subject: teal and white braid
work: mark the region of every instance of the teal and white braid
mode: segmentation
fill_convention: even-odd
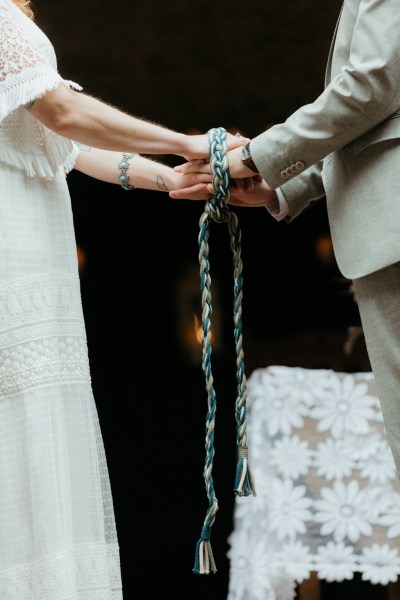
[[[205,209],[200,219],[200,231],[198,236],[201,290],[202,318],[202,368],[205,378],[208,401],[208,408],[206,420],[206,436],[205,443],[206,455],[203,473],[209,504],[201,534],[196,546],[194,572],[201,574],[216,573],[216,567],[210,543],[211,530],[218,508],[218,501],[215,494],[212,472],[215,451],[214,446],[215,423],[217,406],[211,364],[211,327],[212,307],[211,284],[209,257],[209,238],[211,222],[228,223],[234,268],[234,332],[236,352],[237,378],[238,382],[235,413],[237,426],[238,463],[235,481],[235,493],[240,496],[255,494],[255,487],[248,461],[246,439],[246,401],[247,397],[242,340],[242,312],[243,284],[241,250],[241,235],[236,214],[232,213],[228,207],[230,178],[226,142],[227,132],[222,127],[209,130],[210,163],[213,180],[214,196],[206,202]]]

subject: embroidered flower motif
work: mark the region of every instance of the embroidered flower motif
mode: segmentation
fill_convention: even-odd
[[[317,446],[314,456],[314,465],[317,470],[317,475],[324,477],[329,481],[336,479],[341,479],[350,476],[355,465],[353,457],[349,451],[348,447],[344,446],[342,442],[328,437],[325,442],[320,442]]]
[[[342,380],[337,376],[332,379],[330,389],[325,392],[324,396],[320,398],[317,406],[311,410],[311,416],[319,421],[317,427],[318,431],[322,432],[330,430],[333,437],[338,438],[346,431],[350,431],[354,433],[367,433],[369,430],[369,419],[373,419],[374,415],[373,407],[375,403],[375,399],[371,396],[367,394],[368,388],[366,383],[355,383],[354,378],[350,375],[346,375]]]
[[[273,366],[268,368],[268,384],[281,391],[282,394],[289,397],[297,403],[301,402],[309,407],[313,405],[316,397],[322,397],[331,384],[331,379],[334,375],[333,371],[320,369],[317,370],[279,366]]]
[[[281,481],[275,478],[272,482],[270,497],[269,502],[270,516],[269,523],[271,531],[275,531],[277,536],[282,541],[285,537],[290,541],[294,540],[297,534],[306,533],[306,528],[305,522],[313,517],[309,509],[312,504],[312,499],[305,497],[306,490],[306,486],[294,486],[290,480]]]
[[[314,568],[312,558],[310,554],[309,547],[304,545],[300,541],[296,541],[285,544],[280,552],[277,553],[276,558],[277,564],[279,568],[287,572],[290,577],[295,579],[297,582],[301,582],[309,577],[311,572]]]
[[[360,465],[361,472],[360,473],[361,477],[368,478],[371,484],[377,483],[384,484],[395,479],[396,477],[396,469],[391,450],[385,440],[382,440],[379,445],[376,452],[367,461],[363,461]]]
[[[259,527],[267,527],[269,516],[269,499],[271,483],[270,477],[267,477],[262,469],[256,465],[252,470],[256,486],[257,495],[251,498],[249,503],[249,498],[245,497],[236,496],[234,514],[235,512],[235,519],[240,520],[240,528],[251,528],[253,522],[256,514],[257,522]]]
[[[382,437],[379,433],[370,427],[369,433],[363,433],[355,434],[347,431],[342,437],[342,443],[349,453],[353,457],[354,461],[366,460],[377,452],[378,447]]]
[[[329,535],[333,534],[333,538],[336,543],[342,541],[347,537],[353,544],[359,540],[361,535],[371,536],[372,532],[372,527],[366,517],[368,506],[364,491],[359,489],[359,485],[357,480],[353,480],[347,485],[340,481],[335,481],[333,489],[327,488],[321,488],[321,495],[322,499],[315,501],[315,507],[318,512],[315,515],[315,521],[321,523],[320,535]]]
[[[369,485],[364,488],[364,498],[366,506],[365,517],[371,524],[378,524],[381,516],[389,510],[393,503],[392,502],[393,488],[391,484],[374,485]]]
[[[374,584],[386,585],[390,582],[395,582],[400,574],[400,558],[397,549],[390,548],[388,544],[381,545],[373,544],[372,547],[364,548],[360,560],[360,569],[362,572],[362,579],[370,581]]]
[[[229,583],[228,600],[234,600],[248,597],[250,594],[252,599],[257,600],[275,600],[276,597],[271,585],[272,576],[279,576],[277,568],[273,566],[273,560],[274,554],[271,550],[266,536],[252,544],[252,537],[249,530],[243,530],[238,533],[231,534],[229,541],[231,547],[227,554],[230,561],[230,576]]]
[[[273,442],[265,432],[266,426],[264,422],[258,420],[258,416],[255,412],[251,414],[251,418],[248,422],[247,431],[247,436],[249,443],[249,454],[251,451],[251,462],[253,465],[255,461],[260,461],[260,464],[266,464],[262,462],[264,457],[268,456]]]
[[[396,491],[397,492],[392,492],[388,495],[389,505],[385,509],[385,513],[378,520],[378,524],[388,527],[387,536],[388,539],[392,539],[400,537],[400,494]]]
[[[336,543],[329,541],[326,545],[318,547],[315,559],[315,568],[318,573],[318,577],[329,582],[335,581],[339,582],[345,580],[349,580],[353,578],[356,567],[357,558],[351,546],[345,546],[343,542]]]
[[[275,366],[266,369],[258,369],[254,371],[248,382],[249,401],[248,406],[252,412],[252,419],[260,418],[267,428],[268,435],[275,435],[279,433],[289,435],[294,427],[303,427],[304,423],[302,417],[309,414],[309,409],[315,402],[316,398],[323,399],[338,380],[338,376],[330,370],[312,370],[306,369]]]
[[[276,466],[283,477],[297,479],[302,475],[306,475],[311,464],[312,460],[312,452],[308,446],[308,442],[304,440],[300,440],[299,436],[293,436],[277,440],[271,452],[271,463]]]
[[[351,580],[356,572],[362,572],[365,580],[384,584],[399,577],[400,557],[393,540],[400,537],[400,494],[394,489],[395,467],[384,434],[379,402],[367,392],[374,388],[368,375],[330,373],[321,377],[321,381],[312,388],[313,381],[297,368],[296,380],[288,367],[271,367],[260,371],[254,380],[258,395],[253,400],[251,418],[249,422],[252,464],[257,486],[257,496],[249,504],[248,499],[237,498],[235,517],[241,516],[239,526],[251,532],[253,545],[268,538],[268,549],[264,556],[269,562],[266,576],[269,586],[257,584],[257,595],[265,594],[263,600],[291,599],[293,580],[297,583],[306,579],[311,571],[316,571],[319,578],[329,581]],[[231,596],[229,600],[241,600],[254,595],[251,581],[242,596]],[[377,527],[380,535],[387,536],[388,544],[379,546],[374,535]],[[303,431],[296,431],[294,421],[305,424]],[[311,387],[303,394],[301,381]],[[309,487],[299,484],[302,477]],[[281,402],[280,412],[274,402]],[[288,581],[287,590],[281,586]],[[379,541],[386,543],[383,536]]]
[[[304,404],[296,402],[290,397],[276,394],[268,400],[268,407],[266,411],[265,418],[266,427],[270,437],[274,436],[280,433],[284,435],[290,435],[293,428],[302,428],[304,424],[302,416],[308,413],[308,411]]]

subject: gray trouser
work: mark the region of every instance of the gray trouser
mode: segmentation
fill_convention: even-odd
[[[354,280],[355,297],[358,303],[366,345],[377,389],[387,434],[387,439],[392,451],[398,474],[400,477],[400,262],[361,278]]]

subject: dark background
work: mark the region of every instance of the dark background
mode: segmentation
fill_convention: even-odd
[[[204,203],[172,200],[165,194],[141,190],[127,193],[117,185],[103,184],[73,171],[68,176],[81,261],[82,291],[94,391],[108,459],[120,544],[125,600],[131,600],[143,583],[146,597],[173,595],[176,599],[199,598],[226,599],[230,566],[226,556],[234,506],[233,485],[236,464],[234,411],[236,380],[232,314],[232,266],[228,235],[224,224],[211,227],[210,255],[214,309],[213,372],[218,404],[213,479],[220,507],[213,527],[212,544],[219,572],[215,576],[195,576],[192,572],[195,548],[208,505],[202,473],[205,456],[204,440],[207,399],[201,365],[201,350],[194,336],[193,316],[201,317],[197,235]],[[293,0],[260,1],[160,0],[99,0],[95,2],[35,0],[36,20],[55,45],[60,74],[83,85],[84,91],[135,115],[183,132],[204,132],[219,125],[251,137],[289,116],[298,107],[313,100],[322,90],[325,64],[341,1]],[[255,368],[276,364],[343,370],[369,369],[364,349],[346,356],[343,351],[349,327],[359,325],[357,308],[332,254],[324,199],[291,224],[275,222],[264,209],[236,209],[242,233],[242,255],[244,268],[243,335],[247,378]],[[183,160],[170,156],[157,158],[173,165]]]

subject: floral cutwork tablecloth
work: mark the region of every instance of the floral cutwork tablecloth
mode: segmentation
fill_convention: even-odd
[[[254,371],[248,381],[247,421],[249,460],[255,479],[257,497],[236,497],[234,516],[234,528],[229,540],[230,575],[228,600],[293,600],[296,595],[296,585],[309,577],[311,571],[315,571],[320,579],[339,582],[353,577],[355,572],[362,573],[362,579],[375,584],[386,585],[397,580],[400,574],[400,502],[399,485],[391,452],[386,440],[382,416],[372,373],[338,373],[332,371],[274,366]]]

